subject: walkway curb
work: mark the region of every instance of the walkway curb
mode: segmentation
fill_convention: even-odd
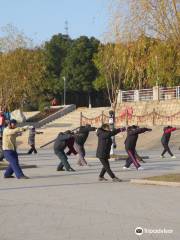
[[[130,182],[133,183],[137,184],[152,185],[167,186],[176,187],[180,187],[180,182],[171,182],[161,181],[157,181],[142,179],[131,179]]]

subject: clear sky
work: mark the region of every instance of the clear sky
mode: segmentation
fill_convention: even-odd
[[[12,24],[20,30],[21,30],[29,37],[33,39],[35,43],[40,43],[47,40],[51,38],[52,35],[59,33],[65,33],[65,21],[68,20],[69,34],[72,38],[76,38],[82,35],[90,36],[94,36],[100,39],[102,38],[103,34],[106,30],[108,14],[108,5],[110,0],[0,0],[0,28],[8,24]]]

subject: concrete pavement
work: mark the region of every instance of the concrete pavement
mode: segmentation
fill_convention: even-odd
[[[112,183],[110,179],[107,183],[99,183],[97,179],[101,166],[98,160],[87,158],[91,166],[83,168],[77,167],[75,158],[72,156],[70,162],[77,172],[56,172],[56,168],[58,160],[51,150],[41,150],[38,155],[24,156],[20,156],[23,163],[28,164],[37,164],[39,168],[31,169],[25,169],[24,173],[32,178],[28,180],[3,179],[1,172],[0,189],[0,240],[106,240],[110,240],[158,239],[163,239],[178,240],[180,236],[180,217],[179,219],[180,206],[179,202],[180,196],[180,189],[171,187],[161,186],[154,186],[136,185],[129,182],[130,178],[139,178],[167,173],[180,172],[180,152],[175,152],[177,159],[173,160],[169,158],[159,159],[159,151],[144,152],[145,156],[149,154],[150,158],[144,165],[145,170],[137,172],[134,168],[130,171],[123,171],[122,168],[124,161],[116,162],[112,160],[111,165],[117,176],[125,180],[121,183]],[[134,232],[136,227],[142,227],[144,231],[149,231],[158,229],[173,230],[173,233],[145,233],[141,236],[137,236]],[[93,152],[88,152],[89,156],[93,156]]]

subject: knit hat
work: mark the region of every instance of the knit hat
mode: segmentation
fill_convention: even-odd
[[[17,124],[17,121],[14,119],[12,119],[8,122],[11,124],[12,123],[13,124]]]

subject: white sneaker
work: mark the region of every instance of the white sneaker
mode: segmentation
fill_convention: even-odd
[[[130,168],[123,166],[123,170],[130,170]]]
[[[163,155],[159,156],[162,158],[165,158],[165,156]]]
[[[176,156],[173,156],[170,158],[175,159],[176,159]]]
[[[137,170],[139,171],[140,170],[144,170],[144,168],[140,166]]]

